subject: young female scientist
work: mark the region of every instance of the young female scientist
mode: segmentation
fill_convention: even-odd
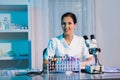
[[[80,66],[83,68],[87,65],[93,64],[94,62],[94,58],[93,56],[89,54],[88,48],[86,47],[85,42],[83,38],[83,37],[78,36],[74,34],[74,31],[77,26],[76,27],[77,22],[77,18],[76,18],[75,14],[71,13],[72,12],[68,12],[64,14],[63,14],[61,18],[61,27],[63,31],[64,32],[60,35],[54,38],[50,39],[49,43],[48,44],[47,49],[43,56],[44,62],[43,60],[44,67],[45,69],[45,66],[48,62],[48,57],[51,56],[64,56],[66,55],[80,58],[81,62],[80,61]]]

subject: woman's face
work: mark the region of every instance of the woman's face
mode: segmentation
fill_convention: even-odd
[[[71,17],[67,16],[68,17],[64,17],[61,25],[62,25],[62,30],[63,28],[64,35],[73,35],[75,27],[76,27],[76,24],[74,24],[73,19]]]

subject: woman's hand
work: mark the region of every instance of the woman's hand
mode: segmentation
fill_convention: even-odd
[[[93,56],[88,57],[90,58],[86,58],[88,59],[82,62],[80,62],[80,67],[85,69],[86,64],[87,65],[91,65],[95,63],[95,60]]]

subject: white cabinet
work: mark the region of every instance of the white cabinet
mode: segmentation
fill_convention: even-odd
[[[30,41],[31,43],[29,36],[30,29],[29,24],[29,1],[27,0],[7,0],[7,3],[6,0],[0,0],[0,45],[1,43],[0,50],[0,64],[2,64],[3,64],[5,68],[30,68],[30,62],[31,48]],[[8,66],[6,64],[10,64]],[[0,67],[1,69],[2,67],[2,65]],[[5,65],[7,66],[8,67],[5,67]],[[11,45],[8,45],[9,44]],[[5,46],[7,47],[4,47]]]

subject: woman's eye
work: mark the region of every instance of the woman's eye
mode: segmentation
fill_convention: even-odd
[[[71,23],[72,22],[67,23],[70,25]]]

